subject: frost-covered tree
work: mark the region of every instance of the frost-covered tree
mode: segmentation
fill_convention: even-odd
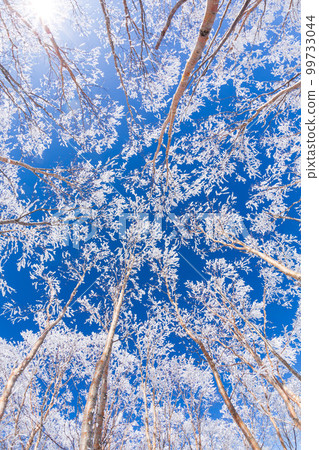
[[[41,3],[36,0],[2,0],[0,8],[0,93],[1,109],[0,180],[0,284],[8,338],[0,341],[1,366],[0,431],[1,445],[10,448],[120,449],[300,448],[300,367],[299,302],[300,294],[300,110],[299,0],[254,0],[106,1],[58,0]]]

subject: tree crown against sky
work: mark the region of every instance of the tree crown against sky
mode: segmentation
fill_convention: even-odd
[[[2,313],[0,428],[1,443],[12,448],[78,448],[83,449],[148,448],[299,448],[300,418],[299,294],[300,286],[300,122],[299,2],[274,0],[132,1],[48,2],[46,7],[34,0],[2,0],[0,12],[1,145],[0,149],[1,203],[0,224]]]

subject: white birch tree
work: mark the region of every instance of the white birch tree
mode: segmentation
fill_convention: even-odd
[[[299,334],[300,266],[300,110],[299,0],[188,0],[56,1],[42,6],[35,0],[2,0],[0,7],[0,115],[1,119],[0,168],[0,287],[4,300],[3,317],[12,339],[1,338],[1,362],[0,437],[2,447],[36,449],[113,449],[300,448],[300,338]]]

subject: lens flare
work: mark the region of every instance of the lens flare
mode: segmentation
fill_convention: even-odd
[[[56,10],[56,0],[30,0],[30,3],[33,13],[37,16],[43,21],[47,23],[51,21],[55,16],[57,11]]]

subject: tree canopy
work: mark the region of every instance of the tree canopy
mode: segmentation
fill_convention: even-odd
[[[1,317],[0,426],[1,449],[223,449],[300,448],[300,69],[299,30],[300,7],[299,0],[47,0],[2,0],[0,10],[0,90],[1,94],[0,187],[0,285],[3,304]]]

